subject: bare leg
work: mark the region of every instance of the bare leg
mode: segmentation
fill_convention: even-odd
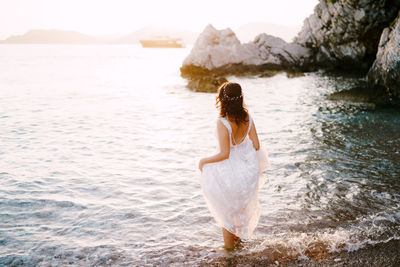
[[[241,240],[238,236],[234,235],[233,234],[234,242],[234,246],[239,246],[241,244]]]
[[[233,235],[235,245],[241,241],[239,237],[235,235]],[[236,216],[234,216],[234,222],[235,226],[237,222],[236,220]]]
[[[222,230],[225,246],[226,249],[233,249],[233,248],[235,244],[235,240],[239,238],[235,235],[231,233],[224,228],[222,228]]]

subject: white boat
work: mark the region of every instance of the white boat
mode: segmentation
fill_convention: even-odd
[[[180,38],[170,38],[167,36],[155,36],[154,38],[145,40],[140,40],[141,45],[146,48],[150,47],[157,48],[155,47],[175,48],[180,48],[184,47],[183,40]]]

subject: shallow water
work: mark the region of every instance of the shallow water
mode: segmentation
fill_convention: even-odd
[[[198,182],[197,158],[213,154],[217,144],[214,133],[216,119],[215,94],[192,92],[185,88],[186,81],[179,76],[179,66],[190,49],[143,49],[138,46],[1,45],[0,53],[0,265],[85,265],[202,264],[227,256],[223,250],[221,232],[207,210]],[[325,100],[326,94],[349,87],[355,82],[354,78],[311,73],[301,77],[289,78],[283,73],[270,78],[228,78],[242,84],[247,105],[255,121],[261,142],[270,152],[271,169],[263,174],[268,181],[260,192],[261,218],[253,238],[244,242],[243,248],[234,253],[251,257],[260,250],[278,250],[288,256],[304,258],[308,255],[343,250],[352,251],[366,245],[400,238],[400,111],[388,109],[369,110],[365,106]]]

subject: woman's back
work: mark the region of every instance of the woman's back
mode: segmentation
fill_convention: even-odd
[[[224,119],[228,125],[226,125],[228,129],[229,132],[230,130],[230,136],[231,140],[230,141],[231,145],[238,145],[242,143],[246,138],[248,136],[251,141],[252,141],[254,149],[257,150],[259,149],[259,141],[257,133],[255,127],[254,123],[250,115],[248,114],[246,121],[247,122],[241,123],[237,123],[233,120],[226,118],[224,118]]]
[[[242,123],[238,124],[233,120],[227,119],[231,127],[232,131],[231,140],[234,145],[240,144],[246,137],[249,131],[250,123],[249,116],[246,123]]]

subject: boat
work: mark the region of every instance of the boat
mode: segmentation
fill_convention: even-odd
[[[156,36],[152,38],[145,40],[139,40],[143,48],[158,48],[160,47],[163,48],[180,48],[184,47],[182,38],[171,38],[167,36]]]

